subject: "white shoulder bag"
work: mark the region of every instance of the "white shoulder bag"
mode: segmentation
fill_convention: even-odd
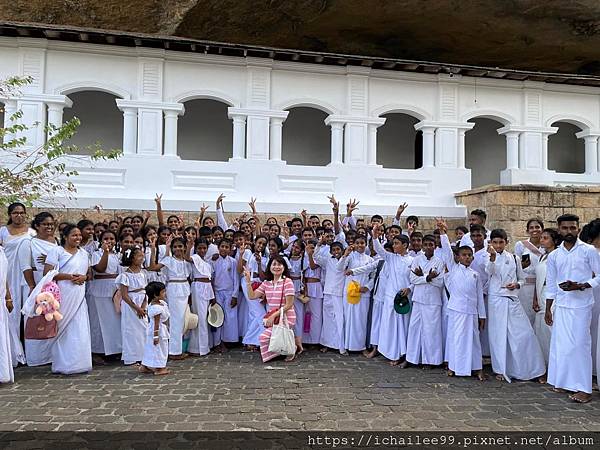
[[[282,355],[295,355],[296,348],[293,330],[289,327],[286,315],[284,315],[283,306],[280,310],[279,324],[273,325],[268,351]]]

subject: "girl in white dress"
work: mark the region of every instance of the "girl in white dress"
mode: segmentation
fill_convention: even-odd
[[[188,279],[191,277],[191,264],[185,260],[186,250],[186,242],[181,238],[172,238],[170,235],[166,242],[166,252],[165,257],[161,259],[159,263],[152,262],[149,270],[160,270],[166,267],[167,287],[167,293],[169,301],[170,317],[171,315],[169,331],[170,335],[169,346],[169,354],[171,358],[177,360],[186,358],[188,355],[183,353],[183,337],[185,313],[191,291]],[[151,243],[155,252],[155,245]]]
[[[121,294],[121,313],[122,359],[125,365],[133,364],[142,360],[144,346],[148,321],[147,316],[147,302],[145,292],[147,282],[146,273],[142,267],[144,260],[144,251],[138,248],[125,250],[121,264],[125,270],[118,276],[115,282]]]
[[[259,338],[264,330],[263,319],[267,311],[265,304],[260,298],[256,299],[250,299],[247,294],[247,286],[244,282],[241,287],[246,297],[248,309],[246,332],[242,342],[250,351],[254,352],[259,350],[260,346]],[[267,242],[266,237],[260,236],[256,238],[254,245],[254,253],[250,258],[246,265],[247,269],[251,276],[251,283],[262,283],[265,278],[265,270],[268,262],[268,258],[264,254]]]
[[[8,262],[3,249],[0,246],[0,383],[12,383],[14,380],[9,334],[10,334],[8,314],[14,307],[10,292],[7,288]]]
[[[310,300],[305,306],[305,314],[310,313],[310,327],[308,332],[303,333],[302,342],[309,344],[320,344],[323,318],[323,286],[322,282],[323,274],[322,268],[315,262],[313,257],[317,241],[312,240],[306,243],[306,250],[304,258],[304,270],[303,277],[306,293]]]
[[[147,326],[146,338],[142,361],[139,371],[143,373],[152,373],[155,375],[168,375],[170,372],[166,367],[169,354],[169,308],[166,301],[166,289],[164,284],[160,282],[150,282],[146,288],[146,294],[149,300],[148,312],[149,322]]]
[[[556,249],[561,243],[562,239],[559,233],[555,229],[547,228],[542,233],[540,243],[545,251],[536,266],[536,286],[534,291],[532,308],[536,313],[534,324],[534,331],[539,342],[546,365],[547,366],[549,360],[550,344],[552,331],[552,327],[547,325],[545,321],[546,297],[546,267],[548,255]]]
[[[115,252],[116,236],[110,231],[105,231],[101,237],[101,248],[92,254],[91,262],[93,271],[93,280],[89,282],[88,294],[88,302],[94,301],[102,336],[103,347],[102,352],[105,356],[120,354],[122,351],[121,318],[114,308],[113,296],[117,288],[115,281],[121,271],[119,258]]]
[[[79,248],[81,241],[81,232],[75,225],[69,224],[63,230],[62,245],[52,248],[47,255],[44,270],[44,277],[27,300],[26,312],[31,318],[34,307],[36,291],[48,281],[53,280],[57,282],[61,292],[61,306],[60,311],[63,317],[58,323],[58,331],[51,348],[52,372],[64,374],[82,373],[91,371],[92,367],[89,320],[85,294],[85,284],[90,267],[89,256],[85,250]]]
[[[41,212],[35,216],[32,222],[32,227],[36,232],[36,236],[29,240],[25,240],[19,249],[19,253],[20,269],[23,274],[23,299],[27,299],[30,294],[43,277],[44,265],[47,255],[51,249],[58,246],[54,237],[55,227],[55,221],[53,216],[47,212]],[[25,339],[25,351],[28,366],[37,366],[47,364],[51,362],[51,351],[50,351],[52,340],[35,340]],[[26,325],[27,317],[24,318]]]
[[[20,311],[23,303],[22,292],[23,276],[20,267],[18,255],[20,247],[36,233],[28,226],[26,219],[26,211],[25,206],[21,203],[13,203],[8,206],[8,214],[9,218],[6,226],[0,227],[0,245],[3,246],[8,263],[8,285],[12,296],[14,307],[9,314],[10,342],[13,368],[20,363],[25,364],[25,355],[20,341],[21,331],[20,333],[21,316]]]
[[[205,238],[200,238],[195,243],[195,254],[186,256],[192,265],[192,280],[191,289],[192,303],[191,308],[192,312],[198,315],[198,325],[195,329],[191,330],[189,345],[189,354],[196,356],[203,356],[208,354],[212,345],[211,333],[209,333],[209,326],[206,318],[208,314],[208,306],[216,301],[211,282],[213,277],[213,269],[212,265],[204,260],[208,249],[209,243]]]
[[[527,223],[527,233],[531,237],[527,240],[515,242],[514,254],[521,260],[521,264],[525,275],[525,282],[518,292],[519,301],[532,325],[534,324],[536,313],[533,309],[533,297],[536,284],[536,267],[544,252],[540,244],[541,235],[544,228],[543,222],[539,219],[530,219]]]
[[[305,261],[304,256],[305,244],[300,240],[296,240],[291,244],[289,260],[289,278],[294,282],[295,294],[294,306],[296,317],[294,328],[294,333],[298,341],[302,342],[304,320],[305,304],[298,298],[303,294],[305,289],[302,278],[303,278],[304,265]],[[300,354],[304,350],[300,344]]]

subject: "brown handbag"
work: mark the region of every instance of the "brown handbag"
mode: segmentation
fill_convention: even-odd
[[[47,321],[43,315],[39,315],[27,319],[25,329],[25,338],[32,340],[44,340],[56,337],[57,333],[57,321],[54,319]]]

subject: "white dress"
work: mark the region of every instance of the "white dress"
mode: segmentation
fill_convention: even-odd
[[[122,341],[122,361],[127,365],[135,363],[142,360],[147,325],[148,321],[147,317],[140,318],[134,310],[123,300],[121,300],[121,312],[120,321]],[[145,290],[147,283],[146,273],[142,270],[138,273],[131,272],[127,270],[119,275],[115,281],[116,287],[120,290],[120,286],[126,286],[130,300],[138,306],[142,306],[146,297]]]
[[[536,313],[533,309],[533,296],[536,283],[536,268],[539,263],[540,259],[544,252],[543,248],[537,248],[529,241],[518,241],[515,245],[514,253],[520,261],[523,255],[529,255],[530,259],[530,265],[522,270],[525,276],[524,283],[518,292],[518,298],[531,324],[534,324]]]
[[[337,349],[342,353],[345,351],[343,327],[344,327],[343,304],[343,297],[342,292],[345,276],[343,270],[338,268],[338,260],[336,259],[325,250],[320,253],[315,253],[315,260],[323,269],[325,281],[323,289],[323,315],[320,344],[327,347]]]
[[[264,330],[263,319],[267,311],[265,304],[261,298],[253,299],[249,299],[246,296],[247,308],[247,319],[246,332],[243,339],[242,344],[260,346],[259,337]],[[248,262],[247,267],[251,274],[251,282],[262,282],[258,276],[258,264],[254,255],[253,254]],[[265,269],[269,259],[263,256],[261,259],[261,267],[264,272]],[[245,292],[247,289],[245,280],[244,279],[242,285]]]
[[[547,325],[545,321],[546,297],[546,282],[547,260],[547,255],[543,255],[536,266],[536,290],[538,302],[540,309],[536,314],[534,322],[534,331],[539,342],[546,365],[547,365],[549,360],[550,344],[552,332],[552,327]],[[553,306],[551,310],[555,310]]]
[[[183,334],[185,313],[191,291],[189,283],[187,279],[191,276],[191,266],[187,261],[177,259],[171,256],[166,256],[159,262],[166,268],[167,284],[166,291],[170,314],[169,331],[170,335],[169,346],[169,355],[181,355],[183,352]]]
[[[93,270],[93,279],[89,282],[89,286],[87,292],[88,302],[94,302],[102,337],[102,351],[98,352],[107,355],[118,354],[122,352],[121,318],[114,308],[113,296],[117,288],[115,281],[122,269],[120,265],[118,256],[114,253],[109,253],[107,268],[104,273],[100,273]],[[103,255],[103,249],[93,252],[91,259],[91,265],[94,266],[98,264]]]
[[[294,327],[294,332],[295,336],[302,337],[303,333],[304,313],[304,304],[299,300],[299,296],[303,287],[302,280],[302,274],[304,267],[304,256],[297,259],[292,259],[291,257],[288,259],[289,263],[289,269],[290,277],[294,283],[295,293],[294,306],[296,317],[296,321]]]
[[[148,308],[148,316],[149,320],[146,331],[146,337],[142,361],[142,365],[151,368],[162,368],[166,367],[169,351],[169,329],[167,325],[170,316],[168,304],[162,300],[157,304],[150,304]],[[159,329],[159,343],[154,346],[154,317],[160,316]]]
[[[304,282],[306,289],[306,295],[310,298],[309,302],[304,305],[304,316],[310,315],[310,327],[308,332],[303,332],[302,342],[309,344],[319,344],[320,342],[323,317],[323,294],[322,273],[321,266],[311,270],[308,256],[304,256]],[[309,278],[319,280],[310,282],[305,280]],[[303,322],[303,327],[306,325]]]
[[[344,342],[347,350],[352,351],[363,351],[366,347],[367,322],[370,298],[370,291],[372,284],[368,274],[375,270],[376,266],[371,271],[346,277],[344,285],[343,295],[344,315]],[[374,261],[373,258],[365,254],[354,251],[348,257],[342,257],[338,263],[339,270],[355,269],[365,266]],[[361,294],[358,304],[350,304],[347,300],[347,287],[351,281],[357,281],[361,287],[366,287],[370,290]]]
[[[21,316],[20,312],[23,302],[22,292],[23,277],[18,256],[20,247],[28,241],[35,235],[35,231],[30,229],[26,232],[16,235],[11,235],[7,227],[4,226],[0,228],[0,243],[4,248],[5,253],[8,263],[8,283],[13,301],[14,309],[9,315],[10,341],[13,368],[19,363],[26,363],[25,354],[21,342]]]
[[[52,372],[57,373],[68,374],[88,372],[92,370],[90,331],[87,305],[85,301],[85,285],[78,285],[66,280],[56,282],[61,290],[61,300],[60,311],[63,316],[62,320],[58,321],[58,334],[53,340],[51,352],[52,366]],[[46,259],[46,264],[52,266],[61,273],[72,274],[86,274],[89,268],[89,256],[85,250],[79,249],[73,256],[62,247],[58,246],[50,250]]]
[[[5,301],[6,289],[6,282],[8,274],[8,262],[4,250],[0,246],[0,383],[9,383],[14,381],[14,377],[11,353],[8,311]]]
[[[215,298],[211,282],[199,281],[193,281],[197,279],[205,279],[212,280],[213,274],[212,265],[196,255],[192,255],[192,282],[191,286],[192,304],[191,308],[192,312],[198,315],[198,325],[195,329],[191,330],[189,345],[188,349],[190,353],[205,355],[210,352],[212,341],[212,336],[209,332],[209,326],[207,321],[208,309],[210,301]]]
[[[57,247],[56,243],[34,238],[24,242],[19,249],[20,270],[23,272],[29,269],[33,269],[33,276],[36,284],[39,283],[43,276],[44,264],[37,259],[48,254],[51,249]],[[37,366],[47,364],[51,362],[51,348],[52,340],[35,340],[25,339],[25,352],[28,366]],[[29,295],[29,287],[23,277],[23,299],[25,300]],[[25,316],[23,321],[27,322],[27,317]]]

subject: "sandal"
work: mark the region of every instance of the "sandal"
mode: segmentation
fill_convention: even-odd
[[[590,402],[592,398],[591,394],[584,393],[582,392],[578,392],[568,397],[575,403],[584,404]],[[581,398],[583,397],[580,395],[585,395],[585,397]]]

